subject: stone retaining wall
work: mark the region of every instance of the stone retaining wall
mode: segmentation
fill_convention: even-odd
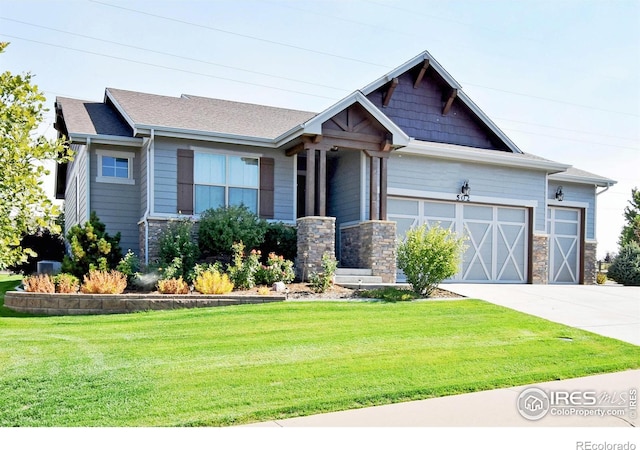
[[[105,294],[53,294],[10,291],[5,294],[4,306],[17,312],[23,312],[40,315],[78,315],[126,313],[139,311],[210,307],[246,304],[258,304],[284,301],[286,296],[244,296],[202,295],[198,294],[186,295],[138,294],[109,295]]]

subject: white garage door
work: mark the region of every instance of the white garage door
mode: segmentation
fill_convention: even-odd
[[[467,236],[467,246],[459,272],[451,281],[525,283],[527,279],[528,243],[528,216],[526,208],[509,207],[412,199],[390,198],[388,202],[388,219],[397,222],[398,237],[402,237],[411,228],[426,223],[428,227],[438,224],[442,227],[448,228]]]
[[[550,247],[549,278],[549,283],[566,284],[576,284],[579,282],[580,254],[580,210],[576,209],[549,207],[548,212],[548,223]]]

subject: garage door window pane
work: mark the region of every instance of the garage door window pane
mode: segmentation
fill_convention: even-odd
[[[523,223],[525,220],[525,210],[520,209],[502,208],[498,208],[498,220],[502,222],[510,222]]]
[[[431,217],[454,218],[455,216],[455,204],[451,204],[434,202],[424,202],[424,207],[425,215]]]
[[[464,206],[464,219],[483,220],[493,220],[493,208],[489,207],[473,206]]]
[[[574,210],[569,210],[557,208],[556,210],[555,208],[555,219],[558,220],[570,220],[577,221],[578,219],[578,211]]]
[[[409,215],[418,215],[418,201],[406,200],[392,199],[388,199],[388,214]]]
[[[577,236],[578,232],[578,224],[569,222],[555,222],[555,234],[560,235]]]

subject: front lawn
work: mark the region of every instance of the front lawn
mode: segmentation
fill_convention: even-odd
[[[204,426],[237,424],[475,391],[640,367],[640,352],[636,346],[553,323],[476,300],[387,303],[369,302],[285,303],[152,312],[110,316],[40,317],[8,317],[0,314],[0,426]]]

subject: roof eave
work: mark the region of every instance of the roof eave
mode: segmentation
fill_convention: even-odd
[[[617,184],[617,181],[605,177],[593,176],[584,176],[574,175],[566,173],[560,172],[549,176],[549,179],[555,181],[567,182],[581,184],[592,184],[599,187],[609,187]]]
[[[212,132],[171,127],[143,124],[137,124],[136,127],[137,134],[140,136],[150,136],[153,129],[155,137],[159,136],[183,139],[193,139],[240,145],[247,145],[274,148],[276,147],[275,140],[270,138],[265,138],[252,136],[238,135],[228,133]]]
[[[72,132],[68,135],[70,143],[79,144],[85,143],[89,140],[93,143],[108,145],[117,145],[137,147],[141,146],[143,142],[142,138],[112,135],[95,134],[85,133],[78,133]]]
[[[503,166],[523,168],[541,170],[549,172],[558,171],[564,171],[571,167],[571,165],[545,160],[540,160],[524,159],[517,154],[507,152],[474,148],[451,144],[446,144],[429,142],[412,139],[409,145],[402,149],[397,150],[398,153],[405,154],[436,157],[435,158]]]

